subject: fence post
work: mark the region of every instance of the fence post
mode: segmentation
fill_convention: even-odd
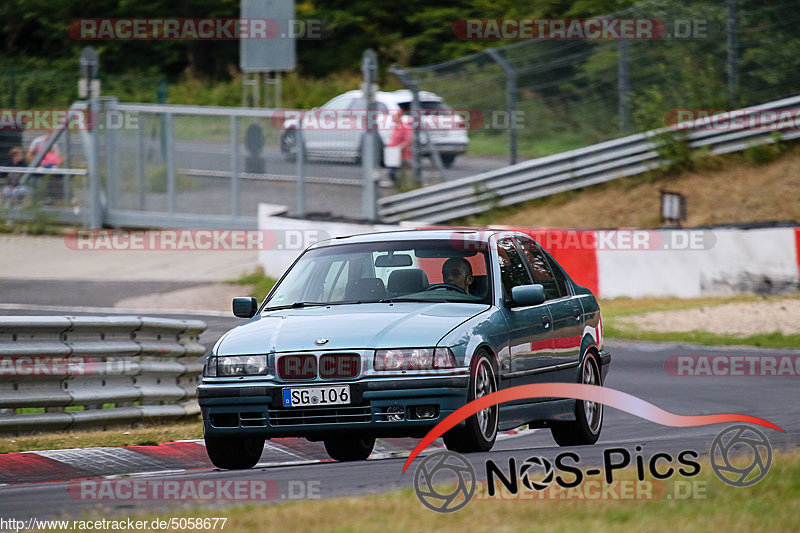
[[[630,131],[630,104],[629,100],[630,92],[629,47],[628,39],[623,39],[618,40],[618,103],[619,125],[621,131],[626,132]]]
[[[737,97],[738,73],[737,15],[737,0],[726,0],[727,10],[726,26],[727,40],[727,63],[728,85],[728,101],[730,106],[735,106]]]
[[[165,130],[166,152],[167,180],[167,209],[169,214],[173,215],[175,211],[175,206],[176,180],[174,164],[174,146],[173,123],[173,116],[171,112],[165,113]]]
[[[88,152],[89,158],[88,165],[89,175],[91,215],[90,222],[91,229],[98,229],[102,228],[104,217],[100,191],[99,162],[98,145],[98,136],[100,109],[99,100],[98,95],[93,95],[89,101],[90,110],[89,115],[92,126],[89,137],[89,148]]]
[[[297,181],[296,186],[296,216],[301,217],[306,216],[305,177],[305,163],[306,155],[304,135],[302,127],[303,122],[301,118],[295,131],[296,141],[296,177]]]
[[[144,131],[144,125],[140,122],[144,118],[142,114],[137,125],[137,145],[136,168],[137,185],[138,207],[141,211],[145,209],[145,177],[144,179],[146,161],[145,154]]]
[[[374,87],[377,71],[377,56],[373,50],[367,48],[362,55],[362,70],[364,77],[362,93],[366,103],[366,129],[361,148],[362,152],[361,157],[363,184],[362,209],[364,218],[368,220],[376,220],[377,216],[376,194],[374,174],[376,158],[376,148],[377,144],[374,115],[376,109]]]
[[[238,117],[234,115],[230,115],[230,147],[231,187],[231,216],[236,218],[239,214],[239,154],[238,131]]]
[[[107,204],[109,208],[116,208],[120,204],[118,199],[120,186],[119,181],[120,177],[119,158],[119,130],[115,127],[110,127],[113,120],[118,120],[117,103],[116,98],[106,98],[105,121],[105,129],[104,133],[106,142],[106,180]]]
[[[516,121],[516,104],[517,82],[516,72],[513,68],[502,56],[495,48],[489,48],[486,52],[504,71],[506,75],[506,109],[508,116],[507,122],[509,129],[509,164],[513,165],[517,163],[517,144]]]

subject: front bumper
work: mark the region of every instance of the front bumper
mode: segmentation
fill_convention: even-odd
[[[379,437],[404,436],[421,437],[440,421],[466,403],[469,375],[440,377],[375,379],[347,382],[312,382],[287,384],[267,383],[205,383],[198,386],[198,398],[202,412],[206,436],[243,435],[262,435],[268,437],[305,437],[316,441],[336,433],[349,432],[360,432]],[[351,403],[347,405],[324,407],[305,407],[283,408],[281,400],[283,387],[333,386],[342,384],[350,385]],[[413,406],[437,406],[438,412],[434,418],[413,419]],[[388,407],[404,408],[404,420],[389,420],[386,412]]]

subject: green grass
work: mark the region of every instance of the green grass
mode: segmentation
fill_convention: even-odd
[[[518,160],[540,157],[584,147],[588,144],[585,139],[581,139],[573,135],[566,135],[562,137],[553,137],[541,138],[521,136],[517,140],[517,148]],[[475,156],[499,156],[508,157],[509,151],[509,138],[507,134],[500,135],[469,132],[469,147],[466,155]]]
[[[123,428],[106,430],[64,431],[21,436],[0,436],[0,453],[55,449],[76,448],[85,448],[107,446],[152,445],[164,442],[188,439],[199,439],[203,437],[202,421],[199,416],[176,422],[138,424],[133,428]]]
[[[228,518],[224,531],[283,531],[289,523],[292,531],[381,533],[390,532],[423,531],[470,533],[485,532],[557,532],[590,531],[594,533],[618,533],[622,531],[706,533],[710,531],[724,531],[728,533],[762,531],[789,532],[797,531],[797,512],[800,499],[800,452],[776,452],[770,470],[765,478],[751,487],[737,488],[725,485],[716,478],[707,462],[701,462],[701,473],[694,480],[705,482],[707,497],[687,500],[676,499],[583,501],[579,500],[474,500],[456,512],[444,514],[429,510],[420,503],[412,489],[369,495],[316,500],[305,500],[262,505],[186,508],[171,516]],[[617,479],[635,477],[635,470],[630,468]],[[414,465],[404,478],[413,476]],[[153,518],[148,514],[136,518]]]
[[[227,280],[227,283],[231,283],[241,285],[252,285],[252,289],[249,295],[260,301],[262,301],[278,280],[265,276],[262,269],[252,273],[233,280]]]
[[[786,335],[776,332],[747,336],[721,335],[697,330],[689,332],[666,332],[636,331],[629,329],[623,329],[609,325],[603,330],[606,336],[612,338],[622,338],[635,340],[692,343],[708,345],[741,346],[752,346],[768,348],[800,348],[800,334]]]
[[[686,299],[672,298],[643,298],[639,299],[623,298],[601,300],[600,304],[606,337],[636,340],[681,342],[711,345],[724,345],[728,346],[741,345],[771,348],[800,348],[800,335],[796,334],[785,335],[779,332],[771,332],[748,336],[722,335],[699,330],[688,332],[666,332],[644,331],[620,323],[620,318],[657,311],[675,311],[705,307],[710,307],[733,303],[773,301],[787,299],[787,296],[777,296],[765,297],[754,295],[740,295],[731,297],[713,297]],[[788,296],[789,299],[798,299],[800,295]]]

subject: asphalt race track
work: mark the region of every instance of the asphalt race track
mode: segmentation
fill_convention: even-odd
[[[797,376],[775,377],[679,377],[669,375],[664,368],[665,360],[673,355],[730,354],[787,354],[800,355],[800,351],[761,350],[750,348],[703,347],[668,343],[625,342],[611,340],[606,345],[614,356],[605,385],[634,395],[674,413],[687,415],[733,413],[757,416],[773,422],[784,429],[786,433],[760,427],[769,438],[774,449],[787,449],[800,447],[800,390],[797,386]],[[277,501],[287,497],[290,483],[301,481],[314,483],[320,498],[371,493],[412,487],[414,467],[423,459],[418,457],[405,475],[402,471],[404,457],[384,456],[362,462],[340,463],[325,461],[298,461],[241,471],[224,471],[208,468],[185,471],[158,472],[141,475],[136,479],[216,480],[272,480],[281,488]],[[607,407],[601,438],[596,446],[571,448],[581,457],[580,466],[601,465],[603,448],[624,447],[635,457],[634,447],[641,445],[644,459],[657,452],[677,453],[684,450],[697,450],[702,458],[707,457],[712,440],[727,424],[690,428],[665,427]],[[0,516],[19,519],[63,516],[78,517],[91,513],[104,518],[129,516],[134,512],[173,508],[174,502],[117,500],[103,502],[102,507],[95,501],[84,501],[68,491],[71,482],[48,482],[44,483],[12,484],[0,487]],[[551,460],[565,449],[557,447],[546,429],[506,437],[498,442],[492,452],[467,455],[481,478],[486,458],[504,465],[512,455],[519,463],[531,455],[541,455]],[[97,314],[86,308],[73,312],[66,301],[58,310],[37,310],[35,301],[21,309],[13,309],[13,300],[21,301],[4,290],[0,314],[55,314],[64,315]],[[182,317],[206,320],[210,327],[200,340],[209,347],[222,332],[237,322],[234,317],[186,315]],[[201,505],[205,508],[226,503],[187,501],[176,505]],[[180,317],[173,314],[150,313],[154,316]],[[299,440],[297,449],[311,445]],[[46,505],[31,505],[31,502],[46,502]],[[23,287],[15,287],[21,297]]]

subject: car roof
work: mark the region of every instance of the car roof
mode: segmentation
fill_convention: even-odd
[[[398,104],[413,101],[413,92],[406,89],[391,91],[376,91],[376,100],[381,102]],[[419,96],[420,100],[427,101],[444,101],[441,97],[430,91],[420,91]],[[347,96],[361,98],[363,94],[361,90],[351,90],[339,96]]]
[[[484,242],[488,241],[491,235],[499,234],[520,233],[501,229],[452,227],[454,228],[436,228],[406,229],[367,233],[348,236],[336,237],[313,244],[310,248],[314,248],[347,244],[378,242],[387,242],[413,240],[449,240],[455,235],[476,235],[478,241]]]

